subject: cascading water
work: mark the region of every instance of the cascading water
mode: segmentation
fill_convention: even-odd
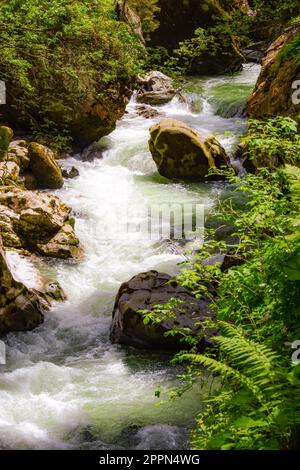
[[[168,181],[158,175],[147,146],[150,125],[165,116],[181,120],[204,133],[219,132],[218,139],[231,152],[244,126],[243,120],[220,118],[206,99],[211,86],[229,83],[237,87],[242,83],[254,84],[258,73],[258,66],[251,66],[233,79],[228,77],[211,80],[194,80],[189,83],[203,89],[202,111],[191,112],[189,106],[176,99],[159,109],[162,115],[151,121],[136,115],[136,104],[134,100],[128,105],[128,112],[111,135],[103,140],[103,158],[84,162],[78,157],[70,158],[62,163],[67,167],[74,165],[80,170],[80,177],[67,181],[58,195],[73,207],[77,222],[76,228],[86,253],[84,261],[79,264],[60,262],[41,263],[40,269],[50,277],[58,279],[68,296],[68,301],[61,305],[57,305],[47,315],[44,325],[31,332],[7,335],[7,366],[0,366],[0,447],[6,449],[71,449],[75,448],[98,449],[125,448],[148,449],[177,449],[185,447],[194,417],[201,405],[199,391],[193,389],[177,401],[156,406],[155,390],[161,386],[167,388],[177,384],[177,370],[168,365],[168,358],[158,354],[140,352],[111,345],[108,338],[112,305],[120,284],[139,272],[155,269],[172,274],[177,272],[177,262],[182,260],[182,249],[178,244],[145,240],[104,238],[100,228],[103,217],[108,225],[114,224],[114,213],[127,205],[137,210],[146,204],[166,202],[196,202],[212,208],[216,195],[225,188],[222,183],[188,184]],[[9,260],[19,279],[28,282],[32,268],[26,261],[18,262],[17,255],[12,254]]]

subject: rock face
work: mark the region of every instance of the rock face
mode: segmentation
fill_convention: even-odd
[[[136,114],[146,119],[152,119],[162,114],[158,109],[151,106],[141,104],[136,106]]]
[[[55,159],[54,153],[48,148],[38,143],[32,142],[28,148],[28,153],[30,161],[30,168],[40,187],[42,188],[57,189],[63,186],[63,179],[60,167],[58,165]]]
[[[154,126],[150,130],[151,138],[149,142],[149,147],[160,174],[168,178],[199,179],[203,179],[207,174],[210,168],[217,168],[223,165],[227,165],[229,161],[225,151],[219,142],[213,137],[206,137],[200,134],[196,131],[188,127],[185,123],[171,119],[167,119]]]
[[[279,115],[286,115],[295,116],[299,114],[300,110],[300,104],[296,105],[292,101],[293,88],[292,87],[294,81],[300,78],[300,73],[296,68],[292,57],[288,57],[278,62],[279,55],[286,43],[294,38],[300,32],[300,28],[298,27],[289,31],[282,35],[271,45],[262,61],[262,69],[255,89],[248,102],[247,111],[248,116],[252,118],[264,118]]]
[[[98,141],[104,136],[108,135],[115,129],[117,120],[118,120],[124,115],[127,105],[132,94],[131,86],[130,82],[120,83],[116,86],[113,96],[104,101],[100,101],[96,96],[91,96],[82,103],[74,112],[74,119],[70,126],[73,139],[76,146],[80,151],[94,142]]]
[[[117,296],[113,312],[113,318],[110,337],[112,342],[142,348],[152,348],[166,350],[182,348],[184,347],[180,341],[180,336],[165,336],[175,325],[179,327],[190,327],[193,333],[199,333],[201,330],[201,322],[208,318],[213,318],[209,308],[209,301],[206,299],[196,299],[192,296],[182,287],[175,282],[169,283],[171,278],[166,274],[159,273],[155,271],[151,271],[136,276],[122,285]],[[183,302],[176,313],[176,318],[164,321],[158,325],[144,325],[143,321],[143,317],[139,310],[151,310],[158,304],[164,304],[172,298],[175,298]],[[199,344],[199,349],[203,349],[207,346],[211,345],[211,337],[215,332],[211,331],[203,333],[203,337]]]
[[[62,176],[67,179],[71,179],[75,178],[79,176],[79,171],[76,167],[72,166],[71,168],[62,170]]]
[[[137,101],[144,103],[155,105],[163,104],[167,103],[173,99],[176,93],[173,84],[173,80],[169,77],[160,72],[156,71],[152,71],[144,77],[139,79],[139,86],[137,98]]]
[[[49,306],[45,298],[43,299],[36,291],[29,289],[21,283],[15,280],[8,266],[0,235],[0,333],[5,333],[13,331],[25,331],[33,329],[43,322],[44,317],[43,313]]]
[[[77,258],[81,256],[81,249],[73,228],[73,219],[70,218],[71,208],[60,202],[59,198],[50,194],[24,190],[13,187],[3,187],[0,192],[0,227],[4,245],[7,247],[20,248],[25,248],[49,257],[68,258]]]

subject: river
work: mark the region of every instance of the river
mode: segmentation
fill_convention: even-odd
[[[217,132],[222,144],[231,154],[245,126],[245,120],[240,118],[227,118],[218,115],[221,95],[222,114],[226,117],[226,107],[254,85],[259,71],[259,66],[246,66],[237,76],[189,80],[186,88],[189,99],[194,100],[192,106],[177,99],[159,108],[162,116],[148,120],[137,115],[135,98],[128,105],[127,113],[119,122],[115,131],[101,142],[103,157],[84,162],[79,155],[61,162],[66,167],[77,166],[80,177],[65,182],[64,188],[56,193],[71,206],[76,216],[76,230],[85,250],[85,260],[79,264],[58,261],[40,262],[40,270],[49,278],[59,280],[69,299],[61,305],[55,305],[47,315],[44,324],[32,332],[7,335],[7,365],[0,368],[0,448],[7,449],[181,449],[188,447],[188,436],[196,414],[201,406],[201,391],[197,386],[180,399],[157,406],[160,400],[154,396],[158,388],[162,392],[179,383],[177,375],[180,370],[170,366],[168,357],[163,354],[144,352],[109,344],[109,330],[113,303],[120,284],[138,273],[152,269],[174,274],[178,271],[177,263],[183,259],[182,247],[177,243],[142,240],[138,241],[120,237],[104,237],[100,227],[104,217],[109,226],[114,223],[114,214],[126,205],[138,210],[148,204],[167,202],[196,202],[212,209],[216,199],[225,189],[224,183],[190,183],[170,182],[159,176],[148,149],[149,127],[163,117],[178,118],[203,133]],[[27,261],[15,262],[18,277],[29,285],[35,285],[32,268]],[[223,92],[227,94],[225,104],[222,96]]]

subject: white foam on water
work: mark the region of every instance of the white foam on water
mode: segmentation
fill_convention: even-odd
[[[30,259],[30,258],[23,256],[16,252],[12,251],[6,250],[6,259],[9,267],[16,281],[21,282],[28,288],[39,289],[43,289],[43,281],[41,276],[38,270],[34,265]]]
[[[61,305],[57,305],[47,314],[45,323],[32,332],[7,335],[8,364],[0,372],[0,447],[7,448],[55,449],[60,448],[109,448],[117,442],[123,430],[135,425],[139,428],[135,436],[135,448],[176,448],[190,426],[199,407],[199,391],[193,391],[174,403],[156,407],[154,392],[160,385],[169,386],[176,384],[176,371],[157,355],[142,355],[109,344],[110,317],[114,300],[120,284],[140,272],[154,269],[172,274],[176,274],[178,261],[183,260],[182,247],[177,242],[163,243],[155,241],[105,238],[101,230],[103,220],[111,226],[115,223],[115,210],[123,211],[128,205],[137,211],[146,205],[164,202],[197,203],[211,208],[220,190],[220,185],[170,182],[159,176],[148,148],[149,128],[162,117],[148,120],[137,116],[134,109],[136,104],[133,99],[128,108],[128,112],[118,124],[117,129],[102,142],[107,147],[102,158],[83,163],[77,155],[64,162],[65,167],[76,166],[81,176],[66,181],[63,189],[57,192],[64,201],[72,206],[76,217],[76,230],[87,255],[82,263],[51,262],[51,270],[67,293],[68,301]],[[221,142],[230,150],[237,138],[223,135],[224,130],[239,134],[245,125],[233,119],[225,119],[214,115],[208,104],[200,114],[190,113],[185,105],[175,100],[169,104],[158,108],[166,116],[182,120],[203,133],[219,132]],[[19,280],[34,288],[37,281],[31,264],[9,253],[9,263]],[[246,81],[252,72],[245,70]]]

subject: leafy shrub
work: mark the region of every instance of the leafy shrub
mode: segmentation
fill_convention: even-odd
[[[251,160],[256,161],[255,166],[277,167],[289,163],[293,165],[300,165],[300,135],[298,132],[298,126],[296,121],[291,118],[278,116],[265,121],[253,120],[248,120],[248,130],[247,135],[244,139],[245,145],[245,153]]]
[[[60,144],[64,146],[64,140],[70,140],[70,127],[79,107],[93,96],[102,102],[110,100],[114,101],[120,92],[120,88],[139,72],[139,60],[140,48],[137,40],[124,23],[117,22],[115,18],[113,0],[94,0],[88,2],[84,0],[12,0],[0,3],[0,40],[1,44],[0,65],[0,77],[7,82],[9,110],[11,123],[15,122],[37,134],[57,136]]]
[[[300,412],[300,366],[292,363],[292,342],[300,338],[300,239],[298,226],[300,210],[300,174],[297,168],[287,167],[276,172],[265,169],[260,170],[256,175],[249,174],[242,180],[231,172],[226,172],[227,177],[237,191],[248,195],[247,207],[235,207],[229,199],[226,203],[220,203],[219,212],[220,220],[234,224],[236,244],[229,247],[223,242],[213,241],[210,234],[204,245],[184,266],[177,280],[197,297],[209,296],[218,321],[206,325],[220,330],[214,340],[217,347],[202,354],[197,351],[195,340],[189,342],[187,330],[181,333],[187,349],[177,354],[172,362],[187,364],[186,387],[193,386],[196,377],[204,379],[210,371],[210,393],[201,396],[204,406],[196,421],[196,428],[191,438],[192,448],[201,450],[222,449],[270,450],[299,448]],[[202,262],[213,254],[227,252],[228,256],[243,262],[225,269],[218,264],[212,265]],[[286,138],[294,135],[293,125],[281,122],[281,133]],[[172,398],[181,396],[184,386],[170,394]],[[168,313],[168,305],[160,306],[165,318]],[[170,303],[170,316],[173,307]]]

